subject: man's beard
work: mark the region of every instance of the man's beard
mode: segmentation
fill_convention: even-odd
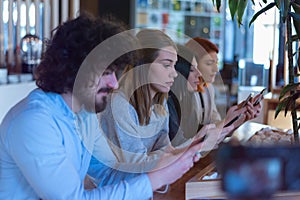
[[[105,108],[107,104],[107,98],[108,97],[104,96],[102,97],[102,101],[98,102],[95,102],[95,109],[96,113],[102,112]]]
[[[97,97],[95,100],[95,112],[97,113],[102,112],[105,108],[107,104],[107,94],[106,96],[102,96],[100,100],[101,101],[97,101]],[[104,92],[109,94],[110,93],[111,93],[113,89],[108,87],[104,87],[106,88],[100,88],[97,93],[102,93],[100,92],[104,93]]]
[[[101,88],[98,92],[85,89],[83,89],[79,92],[76,94],[74,94],[79,100],[84,107],[86,111],[94,113],[97,113],[102,112],[105,108],[107,104],[107,96],[105,95],[101,97],[102,98],[97,100],[97,93],[104,92],[110,92],[113,90],[109,88]]]

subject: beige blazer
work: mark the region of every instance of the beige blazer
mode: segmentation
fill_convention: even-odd
[[[200,97],[200,101],[202,96],[203,104],[203,106],[201,101],[200,104],[202,106],[199,106],[200,112],[199,111],[200,117],[200,122],[203,124],[208,124],[215,123],[222,120],[220,114],[217,109],[215,102],[215,93],[213,85],[209,84],[208,87],[205,87],[205,91],[201,93],[199,93]]]

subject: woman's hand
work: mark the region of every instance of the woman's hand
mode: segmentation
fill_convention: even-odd
[[[226,137],[231,136],[231,135],[233,132],[235,128],[235,125],[233,124],[227,127],[223,127],[222,131],[217,141],[217,144],[220,144]]]
[[[214,129],[216,128],[216,124],[207,124],[203,126],[197,133],[193,138],[193,144],[198,143],[203,141],[207,135],[209,130]]]
[[[239,127],[241,125],[246,121],[251,120],[257,117],[261,112],[262,111],[262,107],[260,101],[257,101],[260,103],[255,104],[256,101],[263,98],[263,94],[259,94],[252,98],[245,104],[245,102],[244,101],[237,105],[230,107],[226,115],[225,120],[224,126],[229,123],[229,122],[235,118],[237,119],[233,124],[235,128]]]
[[[263,94],[259,94],[257,95],[253,98],[251,102],[253,106],[254,113],[253,114],[254,117],[252,118],[254,118],[258,117],[261,113],[262,109],[261,102],[263,98]],[[256,102],[258,99],[258,103],[256,105]]]
[[[242,103],[230,107],[226,115],[223,126],[225,126],[234,119],[236,119],[233,124],[235,129],[236,128],[239,127],[243,122],[244,124],[245,119],[243,115],[247,112],[248,108],[247,107],[248,104],[245,105],[247,106],[242,107],[240,106],[244,103],[242,101]],[[244,119],[244,121],[242,120],[240,119]]]
[[[261,113],[262,107],[260,101],[256,104],[256,101],[260,99],[263,99],[263,95],[261,94],[259,94],[257,95],[248,102],[245,107],[247,108],[247,111],[245,113],[246,117],[245,121],[251,120],[257,117]]]
[[[203,145],[200,151],[203,152],[209,152],[214,149],[218,148],[219,143],[221,143],[227,135],[231,133],[234,129],[234,125],[231,125],[225,128],[223,127],[224,123],[223,121],[215,124],[213,124],[205,125],[198,133],[195,137],[200,134],[199,138],[201,135],[201,141],[203,144]],[[204,138],[203,136],[204,134]]]

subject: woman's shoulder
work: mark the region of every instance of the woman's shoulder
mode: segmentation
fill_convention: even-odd
[[[215,90],[214,86],[212,85],[214,84],[208,84],[207,87],[206,87],[209,92],[214,92]]]
[[[127,96],[121,91],[116,91],[112,93],[107,97],[108,107],[110,103],[112,105],[110,106],[118,107],[122,107],[127,106],[131,103],[129,103],[129,99],[125,97]]]
[[[129,100],[124,93],[125,92],[119,91],[115,91],[107,97],[107,105],[105,110],[102,115],[106,115],[107,113],[108,112],[112,114],[116,117],[117,116],[135,116],[136,114],[136,112],[134,108],[130,103]]]

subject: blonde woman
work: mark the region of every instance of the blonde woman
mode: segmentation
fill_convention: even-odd
[[[98,185],[106,185],[117,182],[121,180],[127,180],[140,174],[163,168],[174,162],[179,157],[173,156],[183,152],[184,150],[173,149],[170,143],[168,133],[169,129],[168,125],[169,117],[167,102],[168,93],[177,75],[174,66],[177,60],[177,47],[168,35],[159,30],[150,29],[141,30],[137,35],[140,45],[140,58],[137,65],[127,67],[119,81],[119,88],[115,90],[108,102],[107,108],[99,116],[101,129],[105,132],[115,156],[116,161],[101,163],[101,158],[94,158],[91,163],[89,174],[95,178]],[[195,160],[200,159],[195,154]],[[164,160],[163,164],[159,161]]]

